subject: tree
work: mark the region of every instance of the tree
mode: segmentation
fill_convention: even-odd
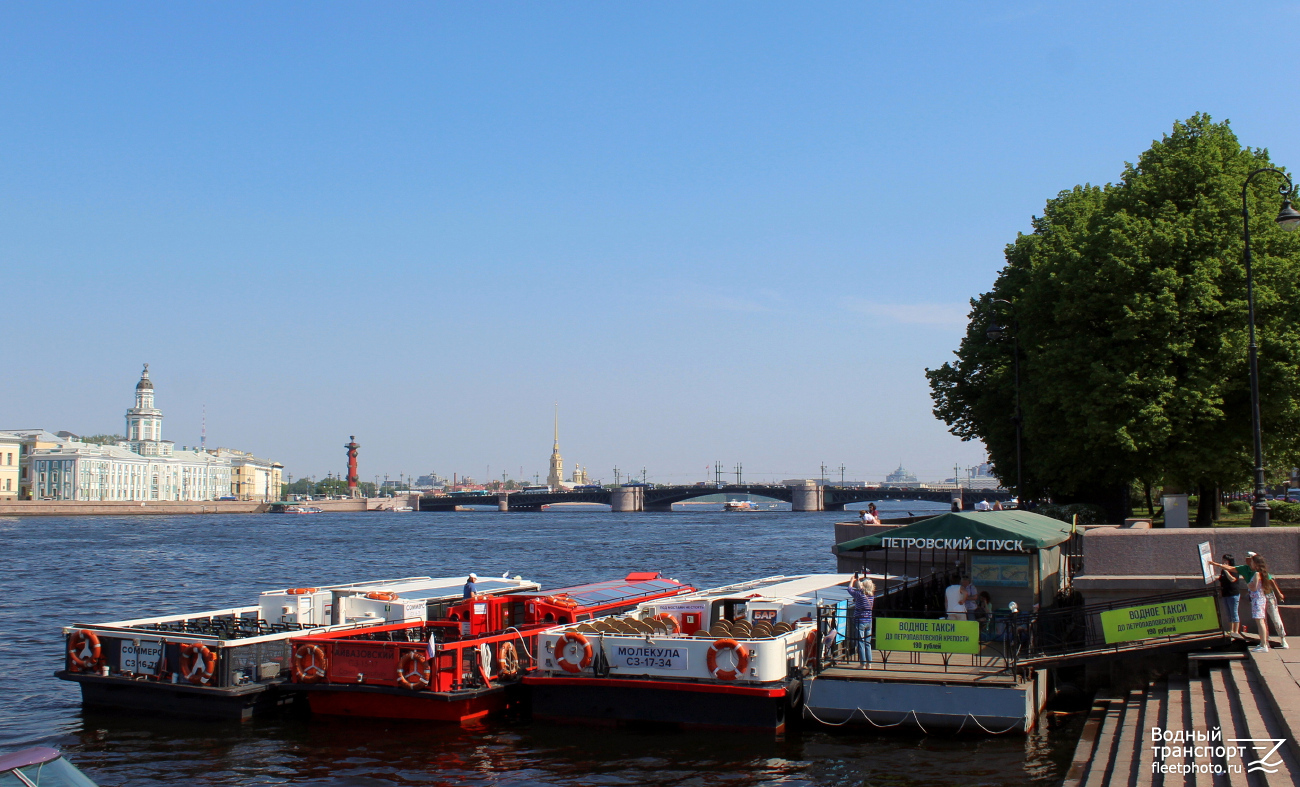
[[[83,443],[105,445],[115,445],[126,440],[125,436],[114,434],[98,434],[94,435],[76,438]]]
[[[1208,490],[1245,482],[1253,467],[1247,358],[1246,299],[1240,192],[1249,172],[1269,165],[1267,150],[1242,148],[1228,125],[1197,114],[1155,143],[1114,184],[1077,186],[1049,201],[1042,217],[1005,249],[1007,262],[990,291],[971,301],[970,325],[953,362],[927,372],[937,415],[962,439],[982,439],[1004,484],[1016,477],[1011,344],[992,344],[983,333],[997,311],[994,298],[1012,302],[998,319],[1013,321],[1021,349],[1025,494],[1101,504],[1113,518],[1127,514],[1130,482],[1171,483]],[[1300,238],[1275,228],[1280,176],[1256,177],[1249,193],[1266,458],[1289,467],[1300,453]]]

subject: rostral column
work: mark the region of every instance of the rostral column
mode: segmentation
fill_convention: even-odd
[[[347,485],[348,485],[350,496],[354,498],[358,496],[357,488],[358,484],[357,450],[360,446],[355,441],[355,436],[350,436],[350,442],[344,446],[347,450],[348,464]]]

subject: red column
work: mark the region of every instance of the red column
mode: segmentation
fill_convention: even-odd
[[[358,477],[357,458],[357,450],[360,446],[355,441],[355,436],[350,436],[350,442],[346,445],[348,460],[348,467],[347,482],[351,495],[355,498],[357,491]]]

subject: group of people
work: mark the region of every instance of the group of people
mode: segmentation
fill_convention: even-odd
[[[868,508],[860,510],[859,515],[859,520],[860,524],[882,524],[876,507],[874,503],[870,503]]]
[[[1269,631],[1269,620],[1273,624],[1280,641],[1279,648],[1289,648],[1278,608],[1278,601],[1284,602],[1285,598],[1269,570],[1264,556],[1252,551],[1247,553],[1246,563],[1237,566],[1232,554],[1221,555],[1223,562],[1207,561],[1222,570],[1218,579],[1229,624],[1229,636],[1244,639],[1239,613],[1240,582],[1244,582],[1249,593],[1251,616],[1256,625],[1260,643],[1251,650],[1255,652],[1268,652],[1270,648]]]
[[[948,620],[975,620],[982,624],[988,621],[992,612],[992,600],[988,591],[978,591],[969,575],[963,573],[958,584],[948,586],[945,591],[945,609]]]

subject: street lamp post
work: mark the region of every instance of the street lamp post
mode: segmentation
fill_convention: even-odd
[[[1025,506],[1023,498],[1022,449],[1022,414],[1020,400],[1020,381],[1018,331],[1018,322],[1012,314],[1013,359],[1015,401],[1013,419],[1016,436],[1016,496],[1018,509]],[[1006,332],[1006,328],[994,322],[986,330],[986,337],[991,341],[999,341]],[[991,303],[999,303],[1013,308],[1011,301],[1003,299],[993,299]]]
[[[1262,446],[1259,381],[1253,288],[1252,263],[1250,241],[1249,212],[1247,199],[1249,184],[1255,176],[1265,172],[1275,173],[1286,180],[1286,185],[1278,189],[1284,200],[1275,222],[1285,231],[1294,231],[1300,224],[1300,214],[1290,206],[1294,188],[1290,177],[1278,169],[1267,167],[1258,169],[1249,174],[1242,186],[1242,210],[1245,247],[1244,252],[1248,299],[1249,353],[1249,366],[1255,485],[1251,527],[1269,527],[1270,510],[1266,498]]]

